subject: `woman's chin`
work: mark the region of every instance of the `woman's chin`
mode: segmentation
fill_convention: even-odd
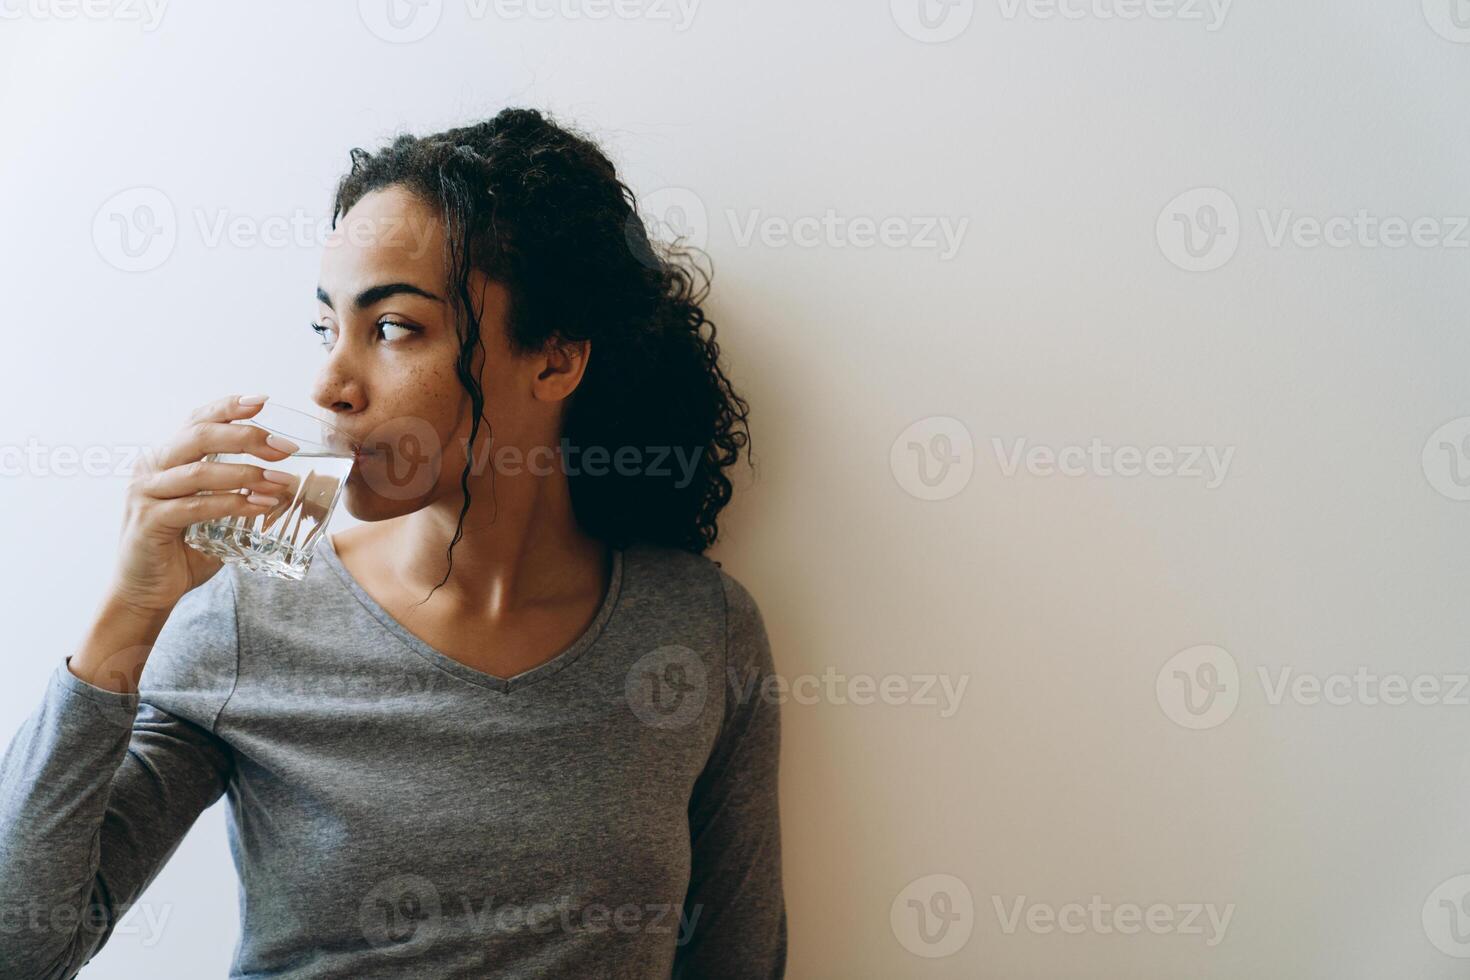
[[[404,515],[420,509],[427,501],[422,498],[404,499],[403,494],[390,485],[388,494],[378,489],[382,481],[373,479],[372,463],[362,459],[353,468],[344,486],[342,504],[355,519],[366,522],[376,522]]]

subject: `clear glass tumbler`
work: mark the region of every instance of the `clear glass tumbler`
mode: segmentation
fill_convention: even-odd
[[[231,423],[256,426],[291,440],[301,448],[280,462],[268,462],[249,454],[221,453],[207,455],[206,460],[255,465],[284,471],[295,477],[291,484],[278,487],[272,494],[282,501],[263,516],[212,519],[191,525],[185,532],[185,542],[197,550],[251,570],[296,581],[304,578],[317,545],[325,531],[356,457],[356,446],[342,432],[317,415],[267,402],[254,417]]]

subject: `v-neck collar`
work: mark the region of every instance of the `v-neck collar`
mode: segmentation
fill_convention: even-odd
[[[356,580],[341,561],[329,535],[323,535],[318,544],[317,557],[333,570],[350,593],[391,633],[415,653],[433,665],[467,682],[501,693],[509,693],[556,674],[577,660],[599,637],[618,603],[623,588],[624,550],[611,548],[612,565],[608,589],[592,622],[572,644],[546,662],[505,679],[469,666],[431,646],[409,630],[376,601]]]

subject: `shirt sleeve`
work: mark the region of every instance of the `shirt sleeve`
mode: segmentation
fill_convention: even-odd
[[[691,876],[673,974],[675,979],[778,978],[786,974],[787,922],[782,879],[778,784],[780,736],[779,704],[766,680],[775,674],[771,649],[761,612],[748,590],[721,568],[726,607],[725,718],[714,749],[693,790],[689,811],[692,857]]]
[[[125,694],[94,686],[70,672],[70,654],[55,665],[41,701],[14,736],[0,761],[0,976],[59,980],[72,977],[102,948],[125,913],[156,876],[200,814],[223,794],[232,768],[232,754],[214,732],[215,722],[233,688],[238,668],[233,584],[227,567],[179,601],[145,662],[137,693]]]

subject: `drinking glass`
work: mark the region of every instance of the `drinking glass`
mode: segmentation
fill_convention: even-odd
[[[195,549],[256,572],[293,580],[303,580],[317,545],[325,531],[355,460],[357,446],[343,433],[321,417],[267,401],[254,417],[230,423],[253,425],[291,440],[301,448],[283,461],[268,463],[250,454],[220,453],[206,455],[205,460],[265,466],[291,474],[292,483],[275,488],[271,495],[280,497],[280,503],[263,515],[218,518],[195,523],[186,530],[184,541]]]

